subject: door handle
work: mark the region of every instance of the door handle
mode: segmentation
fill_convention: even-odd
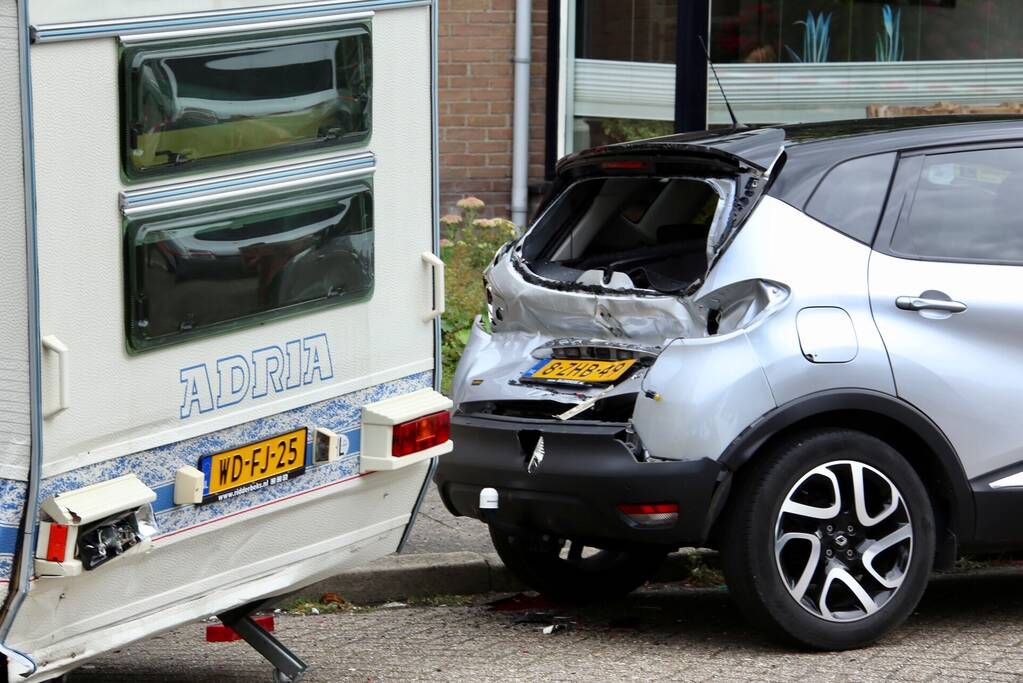
[[[921,311],[928,310],[945,312],[950,313],[961,313],[967,310],[967,305],[961,302],[956,301],[921,297],[922,296],[901,296],[896,299],[896,307],[902,310],[913,311]]]
[[[53,352],[57,355],[59,380],[58,408],[50,411],[43,417],[50,418],[69,408],[70,400],[70,371],[69,348],[54,335],[49,335],[41,338],[41,344],[45,350]]]
[[[440,317],[445,311],[445,265],[443,261],[432,252],[423,252],[421,256],[424,263],[431,266],[433,274],[433,295],[434,301],[432,309],[424,316],[424,321],[429,321]]]

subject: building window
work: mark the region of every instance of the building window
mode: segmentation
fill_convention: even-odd
[[[171,214],[126,220],[125,236],[128,348],[137,351],[256,323],[275,317],[363,300],[371,294],[374,280],[373,205],[369,180],[288,193],[255,201],[249,199]]]
[[[566,146],[566,152],[593,146],[673,133],[674,111],[674,80],[677,32],[678,0],[576,0],[569,10],[574,22],[572,58],[570,66],[573,84],[571,111],[568,122],[571,138]]]
[[[748,124],[762,124],[937,113],[969,113],[978,107],[1007,112],[1018,108],[1023,80],[1023,44],[1017,38],[1023,27],[1023,4],[1015,0],[988,0],[979,3],[954,0],[712,0],[711,50],[724,86],[740,120]],[[725,125],[729,120],[717,87],[708,89],[710,125]]]
[[[125,45],[121,58],[122,77],[123,173],[130,179],[196,171],[216,164],[241,163],[257,158],[321,151],[363,142],[370,136],[371,52],[369,23],[357,23],[296,33],[195,40],[181,40]]]
[[[1016,0],[692,0],[709,3],[710,19],[709,45],[721,82],[741,123],[763,125],[905,115],[976,113],[1023,113],[1023,14],[1023,3]],[[679,0],[561,0],[561,67],[559,71],[559,155],[592,146],[670,133],[676,120],[676,74],[693,72],[675,63],[680,41],[699,34],[698,26],[679,26]],[[710,128],[732,125],[721,92],[707,73],[707,120]]]

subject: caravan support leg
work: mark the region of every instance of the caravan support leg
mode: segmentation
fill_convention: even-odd
[[[233,630],[254,649],[275,667],[274,679],[275,683],[292,683],[299,680],[308,668],[306,664],[289,650],[270,633],[261,627],[249,616],[253,610],[251,606],[244,606],[219,615],[221,622]]]

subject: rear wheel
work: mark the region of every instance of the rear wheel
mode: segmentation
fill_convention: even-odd
[[[848,430],[823,430],[805,434],[778,447],[758,466],[749,471],[732,495],[732,505],[721,541],[723,566],[731,593],[742,610],[755,622],[804,646],[821,649],[848,649],[870,644],[901,623],[916,606],[926,586],[933,560],[935,531],[931,506],[922,482],[903,457],[888,444],[864,433]]]
[[[538,538],[511,536],[491,526],[490,531],[493,544],[502,561],[514,575],[531,588],[554,600],[581,603],[626,595],[650,579],[661,565],[668,551],[658,547],[625,551],[590,548],[576,541],[542,541]]]

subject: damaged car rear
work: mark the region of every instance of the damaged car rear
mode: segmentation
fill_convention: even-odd
[[[563,160],[552,190],[527,233],[501,249],[484,274],[489,319],[477,319],[453,381],[455,452],[441,460],[435,481],[449,511],[487,522],[496,551],[522,581],[551,597],[582,602],[627,593],[650,578],[669,551],[688,546],[719,548],[731,592],[747,614],[797,643],[818,648],[848,648],[871,643],[903,620],[916,605],[935,557],[952,558],[973,506],[956,458],[910,464],[897,450],[930,438],[897,393],[886,349],[872,316],[867,282],[872,238],[884,209],[900,146],[915,135],[927,143],[935,130],[919,124],[892,122],[751,129],[664,138],[589,150]]]

